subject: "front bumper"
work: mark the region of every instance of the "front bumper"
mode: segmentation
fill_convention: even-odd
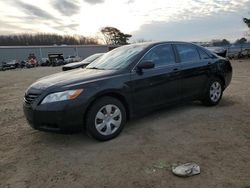
[[[24,102],[23,104],[23,108],[25,116],[27,120],[31,127],[38,130],[49,131],[61,131],[68,130],[72,131],[77,130],[81,130],[83,127],[85,110],[84,105],[80,104],[75,101],[61,101],[63,102],[58,102],[40,105],[29,105]]]

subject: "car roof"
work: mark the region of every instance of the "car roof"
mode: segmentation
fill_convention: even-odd
[[[184,44],[182,43],[186,44],[184,43],[189,44],[197,45],[191,42],[179,41],[158,41],[156,42],[149,42],[148,44],[154,45],[165,44],[181,44],[179,43]]]
[[[166,44],[190,44],[200,47],[202,47],[196,44],[191,42],[177,41],[157,41],[155,42],[151,42],[135,43],[130,45],[144,45],[148,47],[152,47],[157,45]]]
[[[211,54],[215,55],[209,50],[197,44],[191,42],[177,41],[158,41],[156,42],[152,42],[136,43],[131,45],[144,45],[146,46],[146,50],[147,50],[155,46],[165,44],[190,44],[202,49],[207,53],[210,55],[213,55]]]

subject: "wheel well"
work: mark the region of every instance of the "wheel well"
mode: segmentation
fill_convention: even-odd
[[[222,81],[223,85],[223,89],[225,89],[225,80],[223,76],[219,75],[215,74],[217,75],[214,75],[214,77],[220,79]]]
[[[86,110],[84,116],[84,127],[86,123],[86,116],[90,108],[95,102],[96,101],[101,98],[107,96],[115,98],[119,100],[124,106],[125,107],[127,120],[130,119],[130,114],[129,105],[126,99],[125,98],[125,97],[118,93],[112,92],[108,92],[110,93],[106,93],[99,95],[97,95],[94,100],[91,101]]]

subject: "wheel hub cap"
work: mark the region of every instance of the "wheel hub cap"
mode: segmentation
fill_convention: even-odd
[[[216,82],[213,83],[210,88],[210,99],[214,102],[216,102],[220,99],[222,90],[220,83],[216,81]]]
[[[113,105],[109,104],[102,107],[97,113],[95,119],[95,125],[96,129],[100,134],[105,135],[110,135],[117,131],[121,124],[122,117],[120,109],[115,105]]]

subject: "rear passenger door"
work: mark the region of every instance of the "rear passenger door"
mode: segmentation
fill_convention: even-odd
[[[207,59],[203,58],[202,60],[200,53],[204,56],[205,56],[206,52],[204,55],[202,52],[198,52],[199,48],[194,45],[190,44],[184,44],[175,44],[176,49],[179,59],[181,66],[181,73],[182,77],[181,84],[181,92],[184,99],[187,98],[194,98],[199,97],[204,90],[205,87],[208,79],[209,67],[208,69],[209,56],[207,56]]]

